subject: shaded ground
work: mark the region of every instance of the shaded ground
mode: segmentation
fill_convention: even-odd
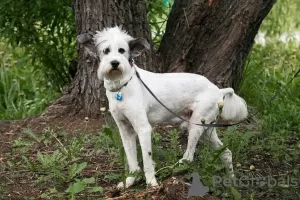
[[[30,158],[35,159],[38,151],[42,152],[46,154],[54,151],[55,147],[39,145],[35,145],[28,151],[23,154],[14,152],[14,141],[20,138],[28,137],[22,133],[24,128],[28,126],[37,131],[44,129],[30,126],[25,119],[24,121],[0,121],[0,199],[25,199],[25,197],[33,197],[38,198],[45,190],[49,189],[49,185],[45,184],[36,185],[37,174],[25,168],[14,168],[14,171],[10,171],[6,166],[11,164],[21,162],[23,156]],[[143,183],[139,186],[124,192],[118,190],[113,187],[117,184],[117,180],[109,180],[104,177],[99,179],[99,183],[104,189],[104,195],[90,195],[88,199],[96,199],[100,197],[107,199],[134,199],[139,198],[143,199],[147,198],[154,199],[209,199],[219,199],[213,195],[208,194],[204,197],[193,198],[187,198],[187,193],[190,186],[187,180],[183,177],[178,175],[166,179],[159,188],[151,189],[144,189],[147,187]],[[300,163],[300,159],[285,163],[279,164],[274,162],[267,152],[260,152],[259,154],[251,156],[248,164],[243,164],[235,169],[237,174],[252,173],[256,176],[266,176],[270,174],[283,174],[288,175],[292,173],[296,166],[299,168]],[[88,168],[84,169],[82,173],[86,177],[101,177],[103,173],[120,173],[123,169],[115,167],[106,152],[100,151],[89,153],[94,148],[87,146],[84,150],[86,155],[79,160],[88,162]],[[67,137],[71,138],[83,133],[86,134],[99,131],[105,122],[109,122],[112,120],[108,118],[104,120],[87,119],[83,117],[75,119],[59,119],[52,121],[57,129],[61,129],[60,124],[64,123],[68,120],[70,121],[64,128],[70,133]],[[268,199],[283,199],[282,193],[278,194],[275,190],[262,189],[258,187],[253,189],[245,188],[241,188],[241,193],[245,192],[249,194],[249,190],[258,193],[261,198]],[[156,127],[156,131],[163,134],[171,128],[166,127]],[[181,139],[179,143],[186,144],[186,139]],[[252,164],[255,165],[255,170],[248,167]]]
[[[21,121],[1,121],[0,138],[1,145],[0,146],[0,187],[1,185],[0,193],[2,193],[1,199],[22,199],[32,197],[38,198],[48,187],[48,185],[41,185],[37,187],[36,182],[35,173],[26,169],[19,169],[21,170],[11,172],[4,167],[7,162],[14,163],[21,161],[21,156],[36,157],[37,151],[53,153],[53,149],[48,147],[38,146],[22,155],[13,153],[13,144],[16,139],[27,136],[22,133],[24,127],[28,126],[27,120]],[[136,189],[125,191],[126,192],[118,190],[114,187],[117,182],[110,182],[104,179],[98,184],[105,188],[104,199],[131,199],[151,197],[151,199],[187,199],[187,195],[188,187],[179,178],[178,180],[173,177],[166,180],[159,188],[145,189],[138,190]],[[113,168],[110,163],[109,157],[102,151],[95,156],[87,156],[81,161],[87,161],[89,164],[88,168],[83,171],[83,175],[87,177],[91,177],[103,172],[114,172],[118,173],[123,169],[119,168]],[[104,121],[92,119],[88,119],[88,127],[87,124],[87,119],[80,118],[69,123],[65,126],[68,132],[73,132],[68,137],[74,137],[83,130],[86,133],[100,130]],[[192,199],[218,199],[208,194],[203,198],[189,198]],[[162,132],[169,128],[159,127],[158,130]],[[36,128],[34,127],[30,127],[37,131],[44,129],[41,127]],[[91,195],[90,199],[96,199],[99,195]],[[53,122],[58,124],[63,122],[60,120]]]
[[[46,128],[50,126],[55,127],[58,129],[63,125],[65,130],[73,133],[68,137],[73,137],[80,132],[83,131],[88,133],[100,129],[103,123],[102,120],[91,119],[87,119],[84,117],[79,118],[69,118],[55,119],[49,123],[44,121],[40,118],[36,121],[32,122],[31,119],[20,120],[10,121],[0,121],[0,194],[2,193],[3,196],[0,195],[0,199],[24,199],[24,197],[38,197],[47,186],[41,188],[35,187],[35,181],[34,174],[29,170],[24,170],[14,171],[13,179],[10,178],[11,172],[7,171],[4,166],[9,161],[13,163],[21,160],[21,155],[14,155],[13,150],[13,143],[15,139],[26,137],[23,133],[23,129],[29,128],[36,132],[42,132],[44,128]],[[26,156],[31,157],[35,157],[38,151],[45,152],[53,152],[53,149],[40,146],[35,146],[35,148],[26,153]],[[101,166],[95,165],[95,168],[101,168],[106,169],[106,163],[102,161],[108,159],[103,159],[102,160],[100,156],[101,161],[93,160],[94,163],[99,163],[103,165]]]

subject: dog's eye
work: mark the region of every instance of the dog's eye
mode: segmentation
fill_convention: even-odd
[[[104,54],[108,54],[110,51],[110,49],[109,48],[105,48],[107,49],[104,49],[104,52],[103,50]]]
[[[118,52],[122,54],[126,51],[122,48],[119,48]]]

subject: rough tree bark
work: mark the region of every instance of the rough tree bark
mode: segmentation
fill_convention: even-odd
[[[121,0],[116,1],[106,0],[96,1],[98,0],[75,0],[75,18],[77,25],[77,33],[79,34],[88,31],[94,31],[101,30],[106,27],[111,27],[116,25],[120,25],[133,36],[140,36],[145,38],[149,41],[151,41],[150,29],[147,20],[146,6],[144,1],[136,0],[125,1]],[[87,116],[97,117],[99,113],[99,109],[105,101],[105,91],[102,85],[97,78],[96,73],[98,66],[97,60],[89,56],[86,52],[83,47],[79,47],[79,55],[78,72],[70,88],[70,95],[75,103],[77,108],[76,110],[80,110],[84,111],[84,115]],[[143,66],[151,66],[152,57],[150,51],[136,62]]]
[[[138,66],[152,71],[163,72],[183,72],[183,71],[201,74],[206,76],[220,87],[229,86],[237,86],[240,80],[245,60],[252,46],[255,36],[262,21],[274,4],[275,0],[213,0],[211,6],[208,0],[176,0],[169,17],[165,34],[159,49],[156,54],[148,52],[142,56],[138,62]],[[150,42],[151,40],[149,26],[147,21],[146,8],[146,2],[142,0],[117,0],[113,1],[109,0],[74,0],[75,12],[75,18],[77,25],[77,30],[78,34],[82,33],[89,30],[101,30],[105,27],[117,25],[122,25],[133,37],[144,37]],[[78,71],[69,89],[62,96],[59,100],[47,109],[45,115],[50,115],[54,116],[64,113],[74,114],[78,112],[90,117],[98,117],[100,112],[100,108],[105,100],[103,87],[96,77],[96,73],[98,65],[96,60],[89,56],[82,47],[78,47],[79,60],[78,65]]]
[[[190,72],[204,75],[210,80],[220,87],[237,87],[242,77],[243,67],[247,56],[253,44],[255,36],[261,23],[272,7],[276,0],[213,0],[210,6],[208,0],[177,0],[174,4],[167,23],[166,32],[162,40],[161,45],[158,51],[163,59],[161,71],[180,72]]]
[[[130,0],[126,1],[120,0],[113,1],[109,0],[74,0],[73,3],[75,14],[75,19],[77,26],[77,31],[78,35],[87,31],[99,31],[106,27],[121,26],[131,35],[135,37],[143,37],[150,42],[151,38],[150,28],[147,20],[146,3],[142,0]],[[102,83],[98,80],[97,75],[98,61],[87,53],[82,46],[78,46],[78,61],[77,72],[71,84],[61,97],[44,112],[42,121],[50,121],[60,116],[67,117],[65,116],[81,115],[94,118],[99,117],[101,107],[106,105],[105,90]],[[135,61],[141,66],[148,66],[148,70],[154,70],[150,68],[152,66],[152,52],[148,51],[142,55]]]

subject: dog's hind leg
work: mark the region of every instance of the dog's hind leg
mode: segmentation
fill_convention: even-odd
[[[129,122],[130,121],[122,121],[116,120],[120,133],[122,141],[127,158],[130,173],[134,173],[135,172],[140,171],[140,167],[138,165],[137,155],[136,142],[136,136],[137,136],[133,128]],[[135,181],[135,177],[134,176],[130,176],[126,178],[125,188],[127,188],[133,185]],[[124,188],[124,183],[120,182],[117,187],[120,188]]]
[[[184,154],[182,159],[179,161],[182,162],[184,160],[189,161],[193,161],[195,151],[198,141],[204,130],[204,128],[203,127],[199,127],[195,125],[190,125],[188,129],[189,134],[188,137],[188,141],[187,148]]]
[[[210,142],[210,148],[215,151],[221,149],[223,146],[223,144],[218,137],[218,136],[216,132],[216,128],[210,128],[206,130],[203,136],[203,139]],[[225,166],[227,170],[227,171],[231,177],[234,177],[234,174],[232,160],[232,152],[227,148],[221,153],[220,158],[221,160]]]
[[[183,158],[179,161],[182,162],[182,160],[193,161],[195,151],[197,143],[198,143],[199,139],[205,130],[207,128],[193,124],[189,124],[188,129],[189,134],[188,137],[188,142],[186,151],[183,156]],[[199,123],[201,118],[205,119],[206,123],[210,123],[210,122],[214,121],[217,115],[217,104],[207,107],[210,109],[206,109],[204,108],[206,107],[200,106],[205,104],[203,103],[202,103],[198,108],[194,110],[192,115],[189,121],[195,123]],[[209,101],[210,104],[207,105],[213,104],[210,102]]]
[[[201,95],[197,96],[195,100],[194,104],[191,105],[192,114],[189,120],[188,129],[189,134],[188,137],[188,142],[186,151],[183,156],[183,157],[180,161],[184,160],[191,161],[193,160],[196,147],[197,143],[198,143],[199,139],[202,135],[208,128],[203,126],[196,125],[196,123],[202,123],[209,124],[215,121],[217,117],[219,114],[219,109],[217,101],[218,102],[222,102],[222,96],[218,95],[218,93],[215,93],[210,91],[206,93],[201,93]]]

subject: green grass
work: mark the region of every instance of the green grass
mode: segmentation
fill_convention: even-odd
[[[300,20],[298,16],[299,11],[300,7],[300,2],[297,0],[277,0],[275,4],[271,11],[268,15],[264,20],[260,29],[260,31],[265,32],[270,36],[277,36],[283,33],[284,32],[299,30],[300,26]]]
[[[98,133],[82,133],[74,135],[61,130],[45,129],[41,135],[26,129],[12,144],[13,152],[4,154],[3,161],[0,165],[0,172],[12,181],[33,180],[32,185],[43,192],[30,197],[48,199],[82,199],[105,198],[105,192],[114,191],[111,187],[116,185],[120,181],[124,180],[129,174],[120,136],[116,127],[105,125]],[[185,182],[191,182],[191,175],[194,171],[199,173],[204,184],[209,187],[213,194],[223,199],[237,199],[241,197],[245,199],[259,199],[263,197],[271,200],[273,194],[288,199],[298,199],[300,194],[297,188],[277,186],[273,188],[261,187],[227,187],[213,184],[213,176],[227,177],[225,168],[218,157],[223,149],[212,153],[207,143],[200,143],[197,148],[194,162],[178,165],[178,160],[181,158],[186,147],[179,145],[180,134],[176,129],[161,133],[153,132],[153,157],[156,163],[157,178],[160,183],[173,176],[182,177]],[[285,174],[291,178],[300,179],[300,170],[296,160],[300,157],[298,139],[298,145],[288,143],[290,135],[283,132],[274,133],[266,141],[261,131],[239,130],[235,128],[230,128],[219,133],[225,146],[233,152],[233,161],[236,177],[248,175],[261,176],[271,176],[275,179],[277,174]],[[137,185],[127,190],[131,192],[143,191],[146,187],[143,173],[137,173]],[[5,190],[5,182],[0,181],[0,185],[3,191],[3,198],[9,192]],[[138,145],[138,160],[142,167],[142,159],[140,147]],[[250,170],[251,165],[255,166],[256,170]],[[280,166],[275,168],[272,166]]]
[[[257,45],[254,46],[248,58],[244,73],[243,81],[240,87],[240,94],[247,102],[251,111],[259,111],[258,115],[251,121],[251,125],[229,128],[218,132],[225,146],[233,152],[233,163],[237,177],[252,174],[256,176],[269,176],[276,177],[279,173],[300,180],[300,142],[299,138],[300,126],[300,77],[296,77],[292,84],[286,85],[300,66],[300,54],[299,47],[294,44],[282,44],[274,39],[284,32],[299,30],[300,20],[297,16],[299,9],[299,3],[294,0],[278,1],[262,25],[261,30],[267,33],[270,40],[265,47]],[[4,162],[0,162],[0,173],[4,173],[9,180],[31,179],[36,187],[44,191],[33,198],[56,199],[88,199],[103,198],[105,190],[123,180],[129,173],[127,168],[125,155],[117,128],[111,124],[107,124],[98,132],[92,134],[83,132],[74,136],[62,130],[45,129],[42,135],[25,129],[23,134],[12,142],[13,151],[4,155]],[[212,176],[219,176],[226,177],[225,169],[218,157],[222,150],[212,153],[206,143],[198,145],[194,162],[178,165],[178,161],[182,156],[185,149],[178,145],[180,136],[177,130],[173,130],[163,133],[153,132],[153,157],[156,163],[157,179],[161,182],[172,176],[182,176],[185,181],[191,182],[190,174],[195,171],[199,173],[204,184],[210,187],[213,194],[223,199],[300,199],[299,189],[288,185],[270,188],[264,187],[224,187],[223,185],[213,186]],[[12,49],[1,42],[0,47],[0,119],[17,119],[39,114],[56,95],[52,93],[52,86],[44,80],[40,72],[34,70],[31,66],[31,57],[21,49]],[[146,187],[143,174],[137,174],[139,180],[137,185],[129,192],[143,191]],[[6,198],[8,194],[6,180],[0,183],[0,198]],[[283,89],[274,101],[269,102],[270,98],[280,89]],[[139,162],[142,167],[141,150],[138,146],[138,156]],[[255,168],[249,169],[252,164]]]
[[[13,152],[6,154],[6,159],[8,155],[8,160],[5,164],[1,164],[1,168],[8,172],[10,180],[14,180],[14,178],[26,178],[32,176],[35,182],[35,186],[44,191],[43,193],[39,194],[39,198],[46,199],[60,199],[62,198],[73,199],[80,194],[83,198],[89,195],[101,194],[103,190],[97,183],[98,177],[83,177],[82,172],[90,165],[83,159],[90,157],[85,151],[91,143],[94,145],[93,139],[97,143],[96,139],[98,135],[81,135],[77,137],[68,137],[64,131],[59,131],[55,132],[51,129],[46,129],[42,135],[35,134],[30,130],[24,130],[22,139],[21,137],[15,140],[13,144]],[[16,162],[12,161],[13,156],[19,160]],[[39,148],[39,146],[43,146],[43,148]]]
[[[31,54],[25,53],[23,49],[19,48],[14,49],[6,45],[4,41],[0,43],[0,119],[20,119],[36,115],[42,112],[45,108],[58,94],[54,90],[51,84],[45,81],[43,73],[41,71],[35,70],[32,64],[32,59]]]

